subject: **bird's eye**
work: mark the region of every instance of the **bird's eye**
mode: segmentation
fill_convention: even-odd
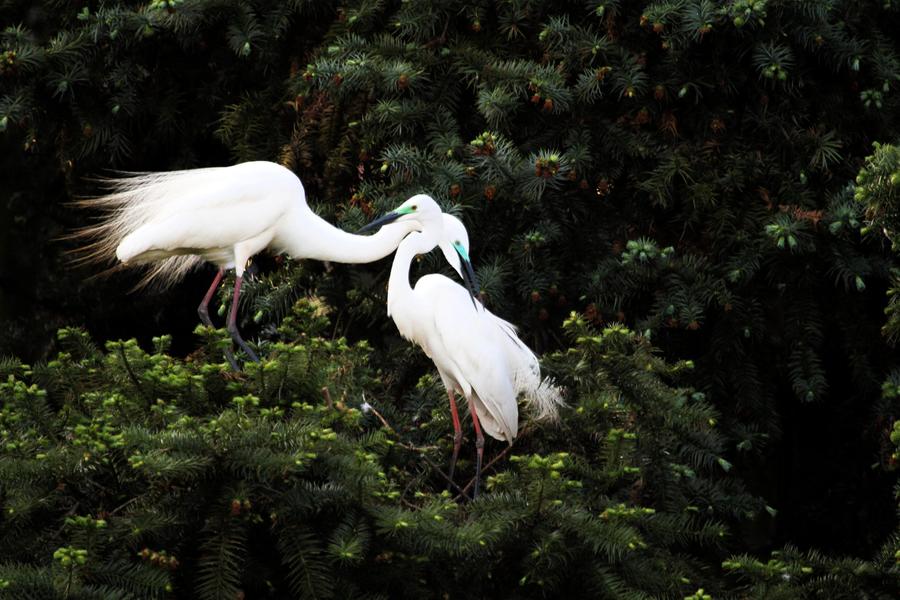
[[[461,246],[461,242],[459,240],[455,240],[457,241],[454,241],[454,245],[459,246]]]
[[[412,211],[417,210],[417,204],[416,206],[415,204],[411,206]]]

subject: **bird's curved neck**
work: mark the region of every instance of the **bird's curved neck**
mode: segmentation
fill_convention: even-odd
[[[417,255],[429,252],[438,244],[434,236],[418,231],[414,231],[405,237],[398,247],[392,263],[388,287],[387,307],[389,316],[393,315],[397,304],[413,292],[409,282],[409,274],[412,261]]]
[[[410,223],[405,221],[386,225],[373,235],[358,235],[346,232],[332,225],[317,215],[307,206],[305,210],[296,212],[280,240],[282,249],[292,256],[343,263],[367,263],[381,259],[395,250],[406,235],[414,229]]]

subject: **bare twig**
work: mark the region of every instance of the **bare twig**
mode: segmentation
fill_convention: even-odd
[[[333,402],[331,397],[330,392],[327,386],[321,388],[321,392],[325,401],[326,406],[330,409],[333,408]]]
[[[394,429],[390,426],[386,420],[379,411],[370,405],[370,409],[373,413],[379,420],[388,431],[392,433],[395,433]]]
[[[116,507],[108,514],[113,515],[117,513],[117,512],[139,500],[141,497],[137,496]]]
[[[458,492],[460,496],[469,499],[463,490],[424,453],[428,450],[438,448],[434,446],[424,447],[418,447],[411,444],[400,442],[398,445],[403,448],[417,453],[422,459]],[[364,399],[366,407],[365,411],[371,411],[387,430],[392,433],[396,434],[396,432],[387,421],[380,412]]]

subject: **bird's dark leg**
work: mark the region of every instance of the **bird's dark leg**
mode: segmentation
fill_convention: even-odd
[[[225,270],[220,267],[209,289],[197,309],[199,317],[202,323],[210,327],[214,327],[209,314],[208,307],[224,276]],[[225,349],[225,357],[234,371],[240,370],[232,351],[229,349]]]
[[[474,404],[470,401],[469,403],[470,413],[472,417],[474,427],[476,434],[476,468],[475,481],[473,491],[473,499],[477,498],[478,494],[480,477],[483,457],[483,452],[485,441],[482,432],[480,424]]]
[[[450,406],[454,430],[454,448],[449,467],[448,478],[450,481],[450,485],[453,485],[453,477],[456,463],[461,445],[462,437],[462,431],[458,414],[457,406],[455,400],[453,391],[448,389],[447,391],[450,402]]]
[[[227,323],[227,329],[233,339],[247,354],[249,358],[255,362],[259,362],[257,355],[246,343],[240,335],[237,325],[237,315],[239,300],[240,289],[243,277],[239,276],[235,280],[234,291],[231,310],[228,316]]]

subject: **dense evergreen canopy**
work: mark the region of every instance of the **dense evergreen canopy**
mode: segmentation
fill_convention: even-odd
[[[900,588],[897,463],[900,458],[897,268],[900,162],[900,2],[843,0],[621,1],[292,0],[0,1],[0,356],[0,594],[12,598],[553,597],[646,598],[894,598]],[[201,269],[172,291],[128,295],[139,276],[71,265],[64,234],[96,217],[68,203],[99,192],[95,179],[115,171],[167,170],[229,164],[249,160],[274,160],[297,172],[317,213],[349,231],[423,191],[466,222],[485,303],[514,324],[566,391],[567,407],[557,428],[526,422],[512,448],[489,442],[486,494],[449,493],[442,474],[452,443],[446,397],[428,359],[399,337],[384,313],[389,260],[359,267],[261,256],[246,287],[242,330],[263,358],[233,375],[222,355],[227,333],[196,326],[195,307],[213,272]],[[419,263],[418,274],[446,269],[436,252]],[[468,454],[458,466],[463,485],[474,473]]]

